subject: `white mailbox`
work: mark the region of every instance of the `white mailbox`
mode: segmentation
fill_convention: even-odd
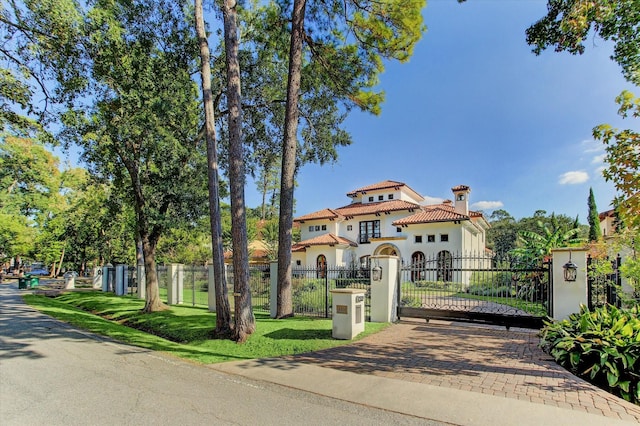
[[[365,327],[365,298],[366,290],[362,289],[353,289],[345,288],[331,290],[332,296],[332,314],[333,324],[332,337],[336,339],[344,339],[351,340],[359,334],[364,331]]]

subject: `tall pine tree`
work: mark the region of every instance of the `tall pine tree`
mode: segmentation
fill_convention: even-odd
[[[598,212],[592,188],[590,188],[589,196],[588,201],[588,207],[589,211],[588,215],[589,231],[589,241],[599,241],[602,235],[599,218]]]

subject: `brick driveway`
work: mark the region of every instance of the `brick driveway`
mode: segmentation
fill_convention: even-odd
[[[517,329],[506,330],[501,327],[471,325],[441,321],[421,322],[405,321],[393,325],[379,333],[365,338],[355,343],[322,351],[289,357],[295,361],[349,372],[372,375],[516,399],[587,412],[618,419],[640,423],[640,407],[612,395],[576,377],[558,365],[538,347],[539,339],[536,331]]]

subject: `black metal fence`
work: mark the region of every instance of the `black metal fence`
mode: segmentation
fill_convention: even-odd
[[[621,290],[621,276],[619,272],[619,267],[621,264],[621,258],[619,254],[614,260],[606,259],[595,259],[590,256],[587,257],[587,290],[588,306],[590,310],[608,304],[620,307],[622,302],[618,295],[618,290]]]
[[[421,257],[402,267],[399,278],[398,301],[400,316],[417,316],[431,318],[445,317],[463,320],[502,323],[509,317],[528,317],[543,318],[552,312],[552,284],[551,261],[541,265],[530,265],[517,258],[484,254],[452,254],[448,252],[442,252],[429,258]],[[537,320],[531,323],[537,325],[542,323]],[[526,324],[528,320],[519,323]]]
[[[260,311],[269,312],[270,294],[270,264],[251,264],[249,268],[249,284],[251,291],[252,306],[254,311]],[[234,290],[234,275],[232,265],[226,265],[225,272],[230,304],[232,311],[234,308],[234,297],[232,297]]]
[[[331,290],[341,288],[358,288],[366,290],[365,298],[366,318],[370,319],[370,282],[368,269],[330,266],[321,268],[311,267],[295,267],[292,276],[292,290],[293,308],[296,315],[330,318],[332,302]],[[184,305],[208,307],[209,279],[209,267],[194,265],[184,265],[182,269],[183,292],[181,300]],[[253,310],[266,312],[270,311],[270,264],[251,264],[249,270],[249,280],[251,291]],[[166,303],[168,299],[168,287],[171,279],[168,266],[160,265],[156,268],[160,296]],[[128,284],[125,292],[130,295],[137,294],[139,284],[136,267],[125,268]],[[233,286],[233,270],[231,265],[226,265],[225,276],[231,309],[234,309]],[[108,291],[115,291],[115,267],[109,267]]]
[[[321,268],[313,267],[294,267],[292,274],[292,296],[294,313],[300,315],[330,318],[332,303],[331,290],[341,288],[353,288],[366,290],[365,297],[365,318],[369,320],[371,304],[369,270],[356,267],[351,268],[342,266],[326,266]]]

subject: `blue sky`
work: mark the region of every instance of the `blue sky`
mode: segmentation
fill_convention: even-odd
[[[330,166],[304,165],[297,178],[295,216],[330,207],[337,207],[350,203],[346,193],[354,189],[388,179],[403,182],[430,199],[452,198],[451,187],[462,183],[471,187],[470,204],[488,214],[495,208],[504,209],[517,218],[531,216],[539,209],[575,217],[586,224],[589,187],[593,188],[599,211],[607,210],[615,194],[614,186],[601,176],[603,145],[592,138],[592,128],[601,123],[630,128],[634,122],[618,118],[614,99],[622,90],[635,88],[622,78],[619,66],[610,59],[612,44],[597,38],[588,39],[585,55],[575,56],[550,50],[536,57],[525,41],[525,29],[546,14],[546,0],[471,0],[460,5],[454,0],[430,0],[424,13],[428,31],[418,44],[410,61],[404,64],[388,63],[380,81],[386,97],[380,117],[354,112],[346,123],[354,144],[340,149],[338,162]],[[248,207],[258,207],[261,199],[253,183],[248,183],[246,195]]]

